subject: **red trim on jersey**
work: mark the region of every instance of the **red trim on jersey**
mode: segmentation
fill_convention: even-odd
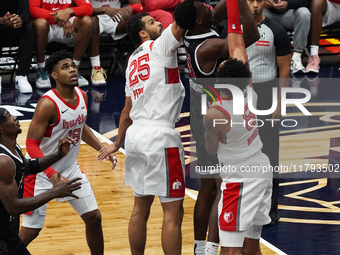
[[[86,110],[88,110],[87,99],[86,101],[85,92],[81,89],[79,87],[79,91],[80,90],[84,100],[86,106]]]
[[[150,43],[149,48],[150,46],[150,51],[152,51],[152,46],[154,43],[154,41]]]
[[[239,214],[240,212],[238,210],[241,205],[239,205],[240,199],[241,183],[228,183],[227,182],[226,187],[223,191],[222,210],[220,215],[219,216],[219,221],[220,229],[224,231],[238,231],[239,229],[238,223],[239,219]]]
[[[64,99],[60,97],[58,93],[56,92],[54,88],[53,87],[52,91],[65,105],[74,110],[78,107],[80,102],[80,98],[78,93],[76,89],[75,92],[78,98],[78,101],[76,105],[74,106],[71,105],[67,103]]]
[[[178,66],[175,68],[166,68],[168,77],[167,82],[168,80],[168,84],[175,84],[180,82],[179,75],[179,70]]]
[[[44,155],[41,150],[40,147],[40,143],[42,142],[34,139],[27,138],[26,141],[26,149],[31,158],[39,158],[44,157]],[[56,172],[52,167],[49,167],[43,171],[46,175],[48,177],[49,177]]]
[[[57,114],[57,121],[54,123],[50,125],[48,125],[44,135],[44,137],[51,137],[51,135],[53,128],[59,124],[60,120],[60,111],[57,104],[50,96],[46,95],[45,95],[40,98],[46,98],[52,101],[54,104],[56,108]]]
[[[248,85],[248,86],[252,88],[253,91],[255,91],[252,85],[251,80]]]
[[[231,119],[229,112],[222,107],[218,105],[215,105],[210,108],[215,108],[221,111],[225,114],[226,114],[229,119]]]
[[[36,174],[31,174],[33,175],[28,175],[26,178],[25,176],[24,183],[23,198],[33,197],[34,195],[34,190],[36,179]],[[27,215],[31,215],[33,211],[31,211],[24,213]]]
[[[169,180],[168,178],[169,192],[169,197],[184,197],[185,195],[185,184],[184,180],[182,164],[178,147],[174,147],[170,148],[166,148],[166,156],[167,156],[166,160],[168,172]]]

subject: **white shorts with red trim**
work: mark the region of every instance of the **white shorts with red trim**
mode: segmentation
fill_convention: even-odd
[[[155,195],[167,197],[184,197],[185,193],[185,184],[184,180],[185,174],[185,168],[184,151],[179,132],[174,129],[174,124],[162,121],[138,120],[134,120],[132,125],[128,129],[126,133],[125,144],[126,159],[125,162],[125,185],[132,187],[135,193],[142,195]]]
[[[246,235],[242,235],[238,232],[243,232],[249,230],[253,225],[262,226],[269,223],[271,220],[269,216],[269,213],[271,205],[272,183],[272,173],[265,173],[254,175],[258,178],[250,177],[246,178],[241,176],[248,176],[241,173],[225,173],[223,177],[223,181],[221,185],[221,198],[218,205],[218,214],[219,230],[221,243],[227,244],[228,240],[233,240],[233,244],[243,244],[243,240]],[[261,164],[265,165],[269,164],[268,157],[261,153],[260,154],[256,154],[239,164],[235,164],[237,170],[240,170],[241,164],[244,166],[251,166]],[[243,247],[241,246],[228,246],[231,247]],[[258,177],[262,175],[262,179]]]

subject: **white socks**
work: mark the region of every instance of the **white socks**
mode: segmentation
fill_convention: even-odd
[[[209,242],[209,240],[206,244],[205,249],[205,255],[217,255],[218,253],[219,243]]]
[[[194,243],[194,255],[205,255],[205,249],[206,241],[204,240],[195,240]]]
[[[314,55],[318,56],[319,46],[317,45],[312,45],[310,46],[311,52],[311,56],[315,56]]]
[[[217,255],[218,253],[219,243],[209,242],[210,241],[206,242],[205,240],[195,240],[194,243],[194,255]]]
[[[96,67],[100,67],[100,59],[99,54],[98,56],[92,57],[90,57],[91,64],[93,68]]]

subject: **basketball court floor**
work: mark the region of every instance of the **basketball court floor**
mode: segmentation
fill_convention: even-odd
[[[262,233],[261,246],[264,254],[313,255],[340,254],[340,183],[338,177],[340,173],[340,63],[338,57],[322,58],[321,70],[318,76],[303,75],[291,77],[291,86],[304,88],[311,92],[311,100],[303,106],[313,115],[305,116],[297,107],[289,106],[284,119],[295,119],[298,124],[294,127],[285,127],[281,124],[280,135],[280,164],[289,167],[280,174],[279,211],[281,218],[276,226],[265,226]],[[119,161],[117,167],[112,171],[110,162],[100,162],[96,160],[97,151],[82,143],[78,162],[90,181],[95,193],[102,216],[105,244],[105,254],[129,254],[129,247],[127,230],[129,218],[133,205],[133,191],[124,185],[124,148],[117,154]],[[86,243],[84,227],[81,220],[68,204],[51,201],[48,205],[45,226],[38,238],[31,243],[28,247],[32,254],[90,254]],[[124,90],[125,79],[119,72],[108,78],[107,87],[101,88],[85,87],[88,97],[88,109],[87,124],[95,131],[98,138],[106,145],[115,140],[121,110],[124,106],[125,96]],[[181,134],[186,153],[186,196],[184,202],[185,214],[183,224],[183,254],[193,254],[193,224],[192,217],[195,200],[199,186],[199,179],[190,178],[189,164],[195,164],[194,142],[190,138],[190,121],[189,96],[186,96],[181,116],[176,126]],[[37,101],[44,92],[35,88],[32,95],[21,94],[14,90],[14,84],[3,82],[1,100],[2,106],[9,110],[12,115],[18,116],[23,132],[18,138],[18,142],[25,152],[25,138]],[[148,240],[145,254],[162,254],[160,239],[162,214],[159,202],[156,198],[152,210],[148,227]],[[328,178],[316,174],[325,167],[333,170],[334,174]],[[180,75],[189,95],[188,79],[185,73]],[[34,75],[30,79],[34,85]]]

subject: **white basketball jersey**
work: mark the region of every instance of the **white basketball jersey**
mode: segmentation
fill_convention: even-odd
[[[130,118],[133,120],[141,119],[148,120],[155,120],[166,121],[174,124],[180,113],[185,95],[185,90],[179,76],[177,58],[177,49],[182,43],[182,41],[177,41],[171,30],[172,24],[154,41],[150,40],[143,43],[132,53],[129,59],[126,74],[126,97],[131,97],[132,103],[132,108],[130,112]]]
[[[92,7],[95,8],[106,7],[117,8],[121,8],[121,0],[91,0]]]
[[[53,88],[43,95],[42,98],[47,98],[53,102],[54,102],[58,115],[58,120],[54,123],[49,125],[40,144],[40,149],[44,155],[49,155],[58,151],[58,145],[59,139],[69,136],[76,140],[76,146],[71,145],[69,153],[63,158],[52,165],[53,169],[61,172],[63,176],[69,175],[62,172],[67,170],[68,173],[77,170],[77,159],[81,142],[82,133],[87,117],[87,105],[85,99],[84,92],[76,86],[75,91],[78,97],[78,101],[77,105],[73,106],[70,105],[61,98]]]
[[[232,98],[228,99],[222,98],[222,107],[219,101],[216,105],[211,106],[218,109],[223,112],[230,118],[231,128],[229,132],[224,134],[220,133],[220,139],[217,153],[219,161],[224,162],[229,164],[233,164],[244,161],[246,159],[261,151],[262,147],[262,143],[260,139],[257,127],[253,127],[259,125],[256,121],[251,121],[256,119],[256,115],[250,112],[248,107],[247,98],[248,95],[245,94],[244,107],[244,115],[233,115],[233,102]],[[257,101],[257,95],[254,90],[252,94],[253,98],[253,103],[256,107]]]

